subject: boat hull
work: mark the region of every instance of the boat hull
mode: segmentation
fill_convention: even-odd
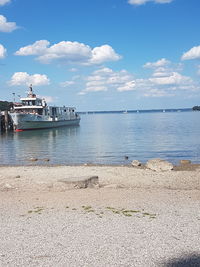
[[[51,120],[53,121],[46,120],[42,120],[42,118],[35,117],[35,119],[32,115],[32,117],[25,115],[26,116],[21,115],[13,116],[11,114],[12,120],[13,118],[14,130],[17,131],[33,130],[40,129],[55,128],[60,127],[76,125],[79,125],[80,121],[80,117],[74,118],[76,119],[60,120]]]
[[[24,122],[23,125],[14,125],[15,131],[21,131],[30,130],[43,129],[54,128],[68,126],[76,125],[77,126],[79,125],[80,119],[76,119],[78,120],[59,121],[49,122]]]

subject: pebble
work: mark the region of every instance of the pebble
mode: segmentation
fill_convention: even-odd
[[[137,160],[133,160],[131,164],[132,166],[136,167],[141,166],[141,162]]]

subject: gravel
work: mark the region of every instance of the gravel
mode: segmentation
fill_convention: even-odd
[[[172,265],[178,262],[185,263],[189,266],[200,266],[200,242],[199,238],[200,228],[200,196],[198,190],[178,190],[156,189],[152,190],[142,189],[83,189],[81,190],[70,190],[66,192],[23,192],[2,192],[0,196],[0,249],[0,266],[110,266],[185,266],[183,265]]]

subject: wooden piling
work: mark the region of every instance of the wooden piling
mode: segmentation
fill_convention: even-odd
[[[4,118],[5,124],[5,131],[7,132],[9,128],[9,122],[8,111],[5,111],[4,114],[5,120]]]
[[[0,115],[0,133],[3,132],[8,132],[9,130],[13,130],[13,123],[11,118],[8,112],[9,111],[3,111],[5,112],[1,112]]]

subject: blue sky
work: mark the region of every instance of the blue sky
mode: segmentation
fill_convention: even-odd
[[[0,0],[0,100],[13,100],[12,93],[23,96],[26,94],[28,85],[32,83],[36,93],[45,97],[50,104],[76,106],[79,111],[98,110],[179,108],[200,105],[200,15],[200,0],[194,0],[56,0],[43,1],[39,0]]]

